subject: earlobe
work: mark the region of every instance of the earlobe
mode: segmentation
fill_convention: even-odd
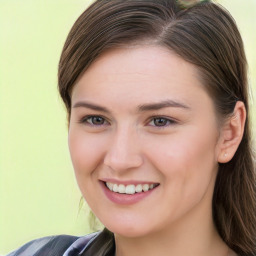
[[[230,161],[233,157],[242,139],[244,131],[244,127],[246,118],[246,110],[243,102],[239,101],[238,101],[235,106],[234,111],[231,117],[228,118],[225,122],[225,123],[221,129],[221,132],[219,141],[219,145],[218,162],[221,163],[226,163]]]

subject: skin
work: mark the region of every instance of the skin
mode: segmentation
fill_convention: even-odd
[[[137,46],[110,50],[99,57],[79,79],[72,92],[72,106],[69,130],[69,147],[77,181],[81,191],[92,210],[104,225],[115,234],[117,256],[134,255],[214,255],[225,256],[231,253],[217,233],[212,220],[212,198],[219,161],[225,162],[232,158],[233,151],[228,151],[226,135],[238,135],[227,125],[222,131],[218,125],[213,102],[201,83],[195,67],[168,50],[157,46]],[[160,184],[149,196],[134,204],[122,205],[110,201],[103,192],[102,181],[113,180],[121,183],[127,181],[151,182]],[[172,105],[160,107],[158,103],[169,101]],[[237,112],[243,118],[242,105]],[[95,120],[90,116],[100,117]]]

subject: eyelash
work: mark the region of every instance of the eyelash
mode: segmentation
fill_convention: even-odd
[[[165,117],[161,116],[153,116],[155,117],[151,117],[147,123],[149,126],[159,128],[157,129],[162,129],[168,127],[168,126],[177,124],[177,121],[170,118]],[[106,123],[109,124],[109,122],[103,117],[99,115],[89,115],[91,116],[86,116],[82,118],[79,122],[80,123],[88,125],[94,127],[100,127],[106,125]],[[94,118],[97,118],[102,120],[104,122],[101,124],[94,124],[92,119]],[[156,120],[162,121],[163,123],[163,125],[158,125],[160,126],[155,125]],[[152,124],[150,126],[150,123],[154,123]]]
[[[105,125],[106,122],[110,123],[103,117],[98,115],[89,115],[91,116],[86,116],[82,118],[79,122],[79,123],[86,124],[90,126],[100,126],[98,127]],[[102,124],[93,124],[93,123],[92,119],[94,118],[98,118],[102,119],[104,123]],[[90,120],[92,121],[89,121]]]
[[[148,122],[148,124],[153,123],[153,125],[148,125],[151,126],[159,128],[157,129],[162,129],[167,127],[173,125],[177,124],[177,121],[173,119],[161,116],[155,116],[150,118],[150,122]],[[165,123],[162,125],[158,125],[160,126],[155,125],[156,120],[161,120]]]

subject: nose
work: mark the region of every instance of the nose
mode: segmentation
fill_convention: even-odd
[[[131,169],[140,167],[143,163],[143,159],[142,155],[140,151],[140,145],[135,131],[131,131],[128,127],[123,129],[120,129],[115,132],[111,138],[111,140],[106,152],[104,160],[104,164],[110,168],[115,171],[123,171]]]

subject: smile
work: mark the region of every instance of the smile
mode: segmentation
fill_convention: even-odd
[[[110,183],[112,182],[106,182],[105,184],[108,189],[113,192],[121,194],[126,194],[131,195],[137,193],[146,192],[153,189],[159,185],[159,184],[154,183],[148,184],[136,184],[138,185],[130,184],[129,185]]]

